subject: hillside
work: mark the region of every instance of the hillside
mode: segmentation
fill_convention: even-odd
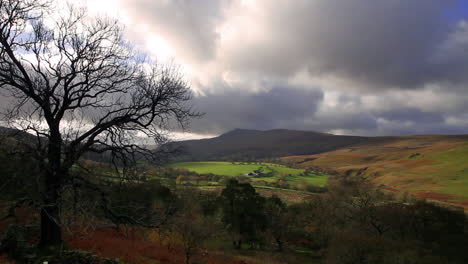
[[[172,144],[175,146],[182,147],[185,153],[181,159],[186,160],[204,161],[207,160],[239,160],[251,158],[265,158],[298,155],[314,154],[324,152],[358,144],[385,142],[393,139],[390,137],[369,137],[347,136],[341,136],[310,131],[303,131],[279,129],[263,131],[255,130],[236,129],[214,138],[197,140],[181,141]]]
[[[297,166],[304,168],[313,167],[336,170],[342,175],[354,175],[359,174],[370,177],[376,183],[385,185],[387,189],[397,192],[402,192],[406,191],[417,196],[452,204],[460,205],[468,209],[468,135],[462,136],[424,136],[402,137],[386,142],[378,142],[356,145],[314,155],[296,156],[285,157],[285,159],[295,162]]]

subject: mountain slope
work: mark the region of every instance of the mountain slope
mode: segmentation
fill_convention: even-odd
[[[359,144],[375,142],[384,142],[393,139],[390,137],[369,137],[347,136],[340,136],[309,131],[303,131],[279,129],[264,131],[255,130],[235,129],[218,137],[207,139],[184,141],[173,143],[176,146],[182,147],[186,153],[181,158],[185,160],[239,160],[251,158],[260,158],[279,157],[283,156],[313,154],[328,151],[343,147]]]
[[[284,157],[286,159],[296,163],[301,168],[316,167],[338,171],[340,175],[354,175],[359,174],[371,178],[375,183],[385,185],[387,189],[399,192],[408,192],[417,196],[457,205],[468,208],[468,135],[460,136],[427,136],[399,137],[391,141],[362,144],[313,155]]]

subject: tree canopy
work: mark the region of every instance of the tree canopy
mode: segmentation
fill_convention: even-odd
[[[233,243],[236,248],[241,248],[243,241],[248,242],[254,242],[257,238],[257,233],[266,229],[267,223],[266,217],[264,213],[264,209],[265,199],[256,192],[255,188],[248,183],[240,183],[234,179],[230,179],[221,194],[221,208],[223,213],[222,220],[226,228],[231,234],[233,238]]]

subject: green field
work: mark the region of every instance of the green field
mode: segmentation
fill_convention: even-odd
[[[174,163],[168,166],[175,168],[182,168],[201,174],[213,174],[232,177],[237,176],[247,176],[247,174],[256,170],[260,170],[264,173],[268,173],[268,176],[250,176],[253,183],[262,181],[267,182],[274,182],[283,179],[290,184],[298,184],[303,183],[321,186],[325,186],[327,183],[329,175],[317,173],[310,173],[304,176],[305,170],[301,169],[290,168],[282,165],[269,163],[254,163],[220,162],[213,162],[186,162]]]
[[[431,165],[435,168],[434,172],[427,173],[427,175],[436,180],[438,186],[437,190],[443,193],[457,195],[463,197],[468,198],[468,145],[463,145],[444,152],[429,155],[426,157],[434,162]]]

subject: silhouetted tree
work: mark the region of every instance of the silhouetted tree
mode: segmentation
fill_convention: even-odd
[[[77,184],[94,188],[93,183],[78,175],[71,175],[70,170],[83,155],[90,152],[107,153],[112,160],[121,166],[133,165],[139,157],[158,162],[165,153],[144,149],[135,139],[140,137],[153,138],[153,144],[160,145],[166,141],[165,133],[175,124],[184,128],[190,118],[196,116],[187,104],[191,97],[190,89],[173,68],[159,66],[135,50],[123,37],[123,28],[113,19],[89,17],[85,10],[70,6],[59,14],[47,14],[56,8],[51,1],[37,0],[0,0],[0,87],[3,95],[9,98],[8,104],[3,106],[8,110],[3,120],[13,127],[20,128],[35,135],[38,140],[31,147],[42,173],[38,179],[40,183],[41,246],[58,245],[62,243],[59,208],[62,192],[68,186]]]
[[[267,221],[264,212],[265,199],[256,192],[255,188],[248,183],[239,183],[237,180],[231,179],[223,190],[220,197],[222,213],[223,213],[222,220],[226,229],[232,234],[234,247],[238,249],[241,248],[243,241],[252,242],[257,240],[258,236],[258,232],[265,230]]]

